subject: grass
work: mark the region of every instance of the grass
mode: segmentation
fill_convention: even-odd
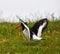
[[[60,54],[60,21],[55,21],[57,22],[49,22],[48,26],[47,27],[44,31],[42,35],[42,39],[43,38],[46,40],[34,41],[28,41],[24,36],[22,32],[21,28],[17,29],[15,29],[15,26],[19,24],[20,23],[5,23],[7,22],[3,23],[0,23],[0,54]],[[31,26],[35,23],[29,23],[28,26],[31,27],[33,27]]]

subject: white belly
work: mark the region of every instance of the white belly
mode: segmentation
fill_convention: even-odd
[[[29,39],[29,34],[27,30],[25,30],[27,29],[23,30],[23,34]]]

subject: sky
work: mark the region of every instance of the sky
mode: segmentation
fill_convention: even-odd
[[[15,16],[18,15],[22,18],[26,17],[30,18],[29,17],[33,15],[31,14],[35,15],[33,14],[39,15],[43,15],[41,16],[45,17],[50,13],[54,13],[56,17],[57,16],[60,16],[60,5],[59,7],[60,3],[60,0],[0,0],[0,15],[1,19],[2,17],[9,20],[16,20],[17,22],[16,18],[14,19]]]

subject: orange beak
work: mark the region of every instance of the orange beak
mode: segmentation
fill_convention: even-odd
[[[18,26],[17,25],[15,29],[20,28],[23,26],[19,25]]]

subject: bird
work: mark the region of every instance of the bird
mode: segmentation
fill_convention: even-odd
[[[22,20],[22,19],[17,16],[16,16],[19,20],[19,21],[21,24],[22,29],[23,33],[27,38],[29,40],[42,40],[44,38],[41,37],[42,33],[47,26],[48,24],[48,19],[46,18],[40,20],[36,22],[33,26],[34,27],[29,28],[27,25],[27,23]],[[21,25],[17,26],[15,27],[17,28],[21,27],[19,26]]]

